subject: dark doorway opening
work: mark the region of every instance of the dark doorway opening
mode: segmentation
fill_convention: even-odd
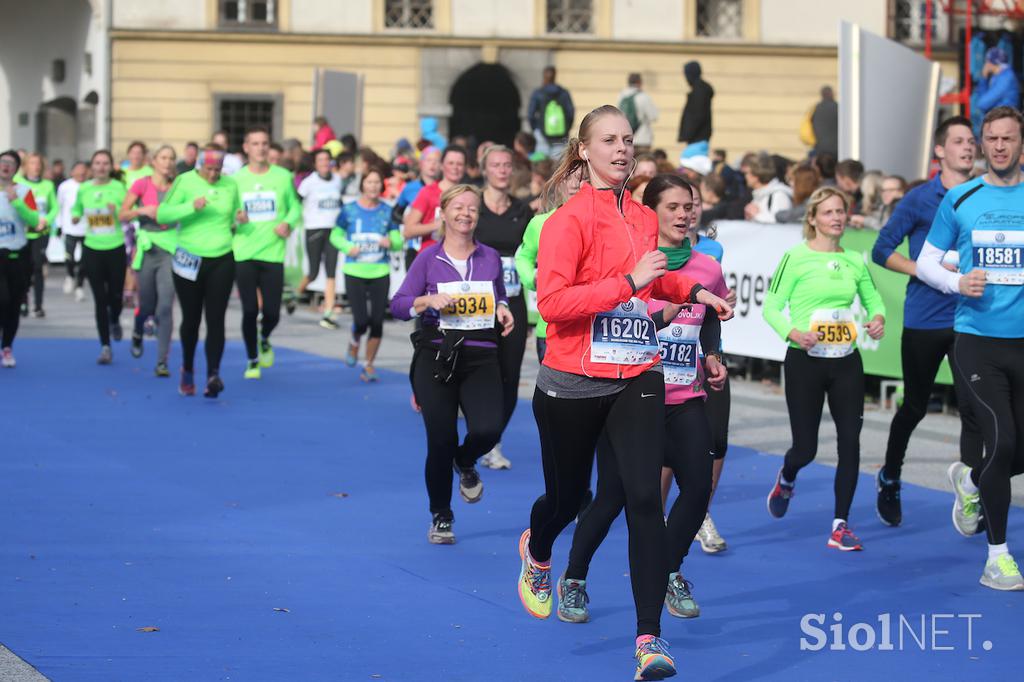
[[[519,113],[521,102],[519,91],[508,69],[500,64],[489,64],[479,63],[462,73],[456,80],[450,92],[449,101],[452,107],[452,114],[449,124],[449,136],[465,135],[476,143],[487,140],[511,146],[515,135],[520,129]]]

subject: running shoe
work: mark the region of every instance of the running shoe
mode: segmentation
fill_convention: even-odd
[[[706,553],[718,553],[727,550],[727,543],[720,535],[709,513],[707,513],[697,534],[702,550]]]
[[[782,480],[782,468],[779,469],[774,486],[767,499],[767,505],[770,515],[776,518],[782,518],[787,512],[790,499],[794,494],[795,484],[784,484]]]
[[[179,387],[179,393],[183,396],[194,396],[196,392],[196,388],[194,382],[194,376],[193,372],[182,369]]]
[[[858,551],[863,549],[860,539],[854,534],[849,529],[845,522],[840,522],[832,532],[826,546],[838,549],[842,551]]]
[[[162,378],[166,378],[170,377],[170,371],[168,366],[166,362],[158,362],[155,368],[154,373],[156,377]]]
[[[33,310],[32,315],[35,318],[45,318],[45,311],[41,308],[37,308]]]
[[[268,339],[261,339],[260,343],[259,358],[259,365],[264,368],[273,368],[275,357],[273,348]]]
[[[369,383],[373,383],[378,382],[379,378],[375,370],[372,366],[364,366],[363,370],[361,371],[360,378],[363,382]]]
[[[564,575],[559,579],[557,588],[558,598],[557,617],[564,622],[573,623],[584,623],[589,621],[589,614],[588,607],[589,599],[586,589],[586,580],[567,579]]]
[[[1024,590],[1024,580],[1016,562],[1010,554],[1003,554],[987,561],[979,583],[985,586],[996,590],[1009,591],[1017,591]]]
[[[74,297],[76,302],[80,302],[84,301],[85,297],[83,288],[80,286],[75,288],[74,293]]]
[[[636,649],[635,656],[637,663],[634,680],[661,680],[674,676],[676,672],[674,661],[668,652],[669,648],[667,641],[652,635],[644,635],[636,638]]]
[[[325,316],[320,319],[319,324],[322,328],[330,330],[336,330],[340,328],[340,327],[331,317]]]
[[[668,586],[665,599],[666,608],[671,615],[680,618],[695,618],[700,616],[700,609],[692,595],[692,583],[681,576],[680,572],[671,572],[669,576]]]
[[[101,365],[110,365],[112,362],[112,348],[108,345],[103,345],[101,348],[101,352],[96,362]]]
[[[4,347],[0,353],[0,361],[4,368],[12,368],[16,367],[16,361],[11,348],[9,347]]]
[[[74,281],[72,277],[66,276],[64,279],[62,289],[63,293],[67,295],[72,293],[74,289]]]
[[[454,463],[454,468],[459,477],[459,488],[462,499],[466,502],[471,504],[481,501],[483,490],[483,483],[474,467],[463,468]]]
[[[145,321],[143,326],[144,330],[144,335],[151,338],[155,337],[158,329],[158,323],[155,317],[149,316]]]
[[[23,303],[20,308],[20,311],[21,317],[28,317],[29,313],[29,309],[27,303]]]
[[[453,519],[450,514],[445,515],[439,513],[433,515],[433,520],[428,535],[428,541],[432,544],[455,544],[456,540],[452,529],[453,523]]]
[[[131,342],[130,354],[135,358],[141,358],[143,354],[143,336],[140,335],[133,332]]]
[[[884,480],[883,469],[880,469],[876,477],[877,496],[876,509],[879,519],[887,526],[899,526],[902,520],[901,503],[900,497],[901,493],[901,484],[899,479],[890,481]]]
[[[521,571],[518,583],[518,591],[521,602],[528,613],[536,618],[545,619],[550,616],[552,606],[551,591],[551,579],[550,562],[544,563],[536,562],[529,554],[529,547],[530,529],[526,529],[521,536],[519,543],[519,552],[521,559]]]
[[[972,536],[978,532],[980,508],[980,492],[968,493],[963,486],[964,476],[969,476],[970,468],[960,462],[955,462],[947,469],[947,475],[954,492],[954,502],[952,510],[952,519],[954,527],[961,535]]]
[[[113,322],[110,326],[110,333],[112,340],[116,342],[120,342],[123,338],[123,329],[119,322]]]
[[[511,468],[511,462],[503,456],[500,441],[492,450],[481,457],[479,461],[482,465],[493,470],[506,470]]]
[[[358,344],[354,344],[350,343],[344,359],[346,365],[353,368],[356,364],[358,359],[358,352],[359,348]]]
[[[284,303],[286,311],[289,316],[293,315],[297,308],[296,296],[292,295],[286,299]]]
[[[244,379],[261,379],[261,370],[259,360],[249,360],[244,373]]]
[[[218,374],[214,374],[210,376],[209,375],[206,387],[204,391],[204,397],[211,398],[216,398],[225,388],[224,384]]]

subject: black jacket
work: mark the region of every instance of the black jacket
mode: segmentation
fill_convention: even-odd
[[[711,101],[714,95],[714,89],[702,79],[697,79],[691,83],[692,89],[688,96],[681,118],[678,137],[678,141],[688,143],[706,140],[710,140],[712,132],[712,124]]]

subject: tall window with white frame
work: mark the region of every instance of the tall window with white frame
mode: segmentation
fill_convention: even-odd
[[[594,29],[593,4],[592,0],[547,0],[546,7],[546,29],[547,33],[568,34],[592,34]]]
[[[726,39],[740,39],[743,35],[743,0],[697,0],[696,7],[696,32],[698,37]]]
[[[384,7],[384,27],[390,29],[413,29],[422,30],[434,28],[433,0],[385,0]]]
[[[277,0],[218,0],[219,8],[219,25],[223,28],[237,28],[263,30],[269,30],[277,28]]]

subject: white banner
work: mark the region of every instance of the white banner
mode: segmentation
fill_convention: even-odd
[[[722,325],[723,352],[736,355],[780,361],[784,359],[787,345],[763,319],[763,305],[775,270],[785,252],[802,241],[802,226],[794,224],[765,224],[737,221],[716,222],[717,231],[716,240],[722,244],[724,251],[722,267],[727,285],[737,293],[734,318]]]

